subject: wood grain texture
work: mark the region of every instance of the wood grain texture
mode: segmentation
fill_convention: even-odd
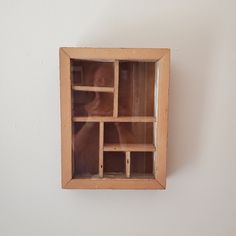
[[[112,93],[114,92],[114,88],[108,87],[102,87],[86,86],[73,86],[73,88],[72,86],[73,90],[78,91],[84,91],[99,92],[107,92]]]
[[[73,179],[69,182],[67,184],[64,188],[71,189],[164,189],[163,187],[157,180],[153,179],[146,179],[134,178],[126,179],[122,178],[112,179],[108,178],[105,178],[101,179]]]
[[[100,116],[99,116],[92,116],[88,117],[74,117],[73,120],[75,122],[101,122],[99,121],[106,122],[138,122],[151,123],[156,121],[157,120],[153,117],[119,117]]]
[[[72,125],[71,118],[72,120],[71,111],[71,103],[72,105],[71,96],[71,91],[70,68],[70,59],[63,49],[61,49],[60,52],[60,81],[61,103],[61,154],[62,170],[61,168],[62,174],[62,186],[64,187],[72,178],[72,154],[71,150],[72,146]]]
[[[103,160],[103,154],[104,138],[104,123],[102,122],[100,122],[99,127],[99,176],[102,177],[103,177],[103,168],[104,170],[103,165],[104,167]]]
[[[159,62],[159,74],[158,97],[158,106],[157,139],[157,148],[158,152],[157,153],[157,179],[164,188],[166,187],[166,172],[167,150],[167,144],[168,122],[168,92],[169,88],[170,68],[170,53],[168,50],[164,56],[163,56]]]
[[[79,48],[63,47],[63,49],[70,57],[71,58],[76,59],[97,60],[101,60],[111,61],[118,60],[127,60],[152,61],[156,61],[163,57],[169,49],[163,48]]]
[[[113,108],[113,117],[118,117],[118,101],[119,85],[119,62],[116,60],[114,64],[114,96],[113,103],[114,101]]]
[[[135,151],[144,152],[152,152],[156,150],[154,145],[150,144],[104,144],[104,151],[120,151],[131,152]]]
[[[130,152],[126,152],[126,177],[129,178],[130,176]]]
[[[170,50],[165,48],[158,49],[132,48],[121,48],[60,48],[60,79],[61,101],[61,125],[62,179],[62,187],[71,189],[75,188],[84,189],[165,189],[166,184],[167,135],[168,121],[168,95],[170,71]],[[81,178],[72,177],[73,173],[72,146],[72,126],[73,122],[95,122],[99,123],[99,152],[96,156],[99,160],[98,173],[96,178]],[[98,61],[103,62],[108,61],[114,63],[114,87],[95,86],[88,84],[83,85],[77,84],[71,85],[71,59]],[[133,144],[113,144],[112,140],[110,144],[104,144],[104,122],[131,122],[134,127],[138,126],[137,122],[149,123],[153,123],[155,132],[153,144],[136,144],[137,142]],[[111,97],[114,93],[113,102],[113,113],[102,116],[97,115],[86,117],[80,117],[76,116],[72,118],[72,107],[73,99],[72,94],[73,90],[93,92],[108,92]],[[131,60],[133,66],[129,72],[129,76],[133,75],[132,85],[137,87],[136,91],[133,95],[134,101],[131,102],[131,108],[135,102],[146,108],[154,107],[153,101],[149,102],[149,99],[155,95],[149,90],[155,86],[157,93],[154,100],[157,105],[157,109],[152,112],[148,112],[142,108],[137,114],[137,109],[130,109],[130,113],[126,115],[124,107],[119,101],[120,93],[123,88],[119,90],[120,70],[119,66],[123,63]],[[150,177],[142,175],[139,177],[133,176],[130,179],[130,158],[134,153],[131,152],[154,152],[154,163],[153,167],[154,177]],[[110,152],[115,155],[121,152],[125,153],[125,162],[124,177],[117,176],[113,178],[109,178],[103,174],[104,170],[103,155]],[[140,64],[137,62],[155,62],[158,67],[154,72],[154,66]],[[153,85],[151,79],[154,75],[157,72],[156,76],[158,84]],[[146,94],[148,97],[139,102],[140,94]],[[145,72],[138,72],[145,66]],[[147,83],[143,84],[140,75]],[[148,100],[147,106],[145,105],[144,100]],[[139,68],[135,72],[135,67]],[[134,78],[139,78],[138,82]],[[125,104],[127,99],[123,99]],[[145,96],[141,95],[142,99]]]

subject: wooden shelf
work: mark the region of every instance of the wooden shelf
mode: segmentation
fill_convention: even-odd
[[[60,48],[60,77],[61,99],[62,179],[62,188],[69,188],[94,189],[100,188],[119,189],[164,189],[166,185],[167,120],[170,53],[170,49],[133,49],[65,48]]]
[[[106,151],[116,151],[133,152],[153,152],[157,150],[153,144],[104,144],[104,146],[103,150]]]
[[[133,175],[128,177],[123,173],[118,172],[111,173],[107,173],[105,172],[103,176],[103,178],[115,178],[113,177],[121,179],[129,178],[134,179],[144,179],[142,178],[149,179],[154,179],[154,175],[152,174],[131,174]],[[72,179],[100,179],[102,178],[98,175],[86,175],[88,176],[84,175],[77,175],[72,177],[74,178]]]
[[[78,91],[83,91],[98,92],[107,92],[112,93],[114,92],[114,88],[112,87],[102,87],[86,86],[72,86],[73,90]]]
[[[74,117],[73,120],[75,122],[155,122],[156,120],[156,118],[152,117],[117,117],[99,116],[92,116],[88,117]]]

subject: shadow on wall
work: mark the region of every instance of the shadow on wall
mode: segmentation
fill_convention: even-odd
[[[172,56],[171,77],[169,95],[169,116],[168,139],[168,150],[167,173],[168,177],[172,175],[177,171],[181,171],[189,165],[195,165],[200,157],[205,140],[204,131],[207,115],[207,92],[210,88],[209,83],[211,64],[211,58],[213,54],[213,45],[211,40],[207,41],[204,39],[198,38],[198,46],[190,45],[176,52],[173,49]],[[206,35],[202,33],[199,35]]]

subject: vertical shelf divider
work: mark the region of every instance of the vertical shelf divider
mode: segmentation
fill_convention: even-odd
[[[118,98],[119,82],[119,61],[117,60],[115,60],[114,65],[114,96],[113,103],[114,101],[113,108],[113,117],[118,117]]]
[[[157,121],[158,115],[158,96],[159,78],[159,64],[158,60],[155,64],[155,77],[154,94],[154,112],[155,122],[153,124],[154,132],[153,130],[154,138],[154,144],[156,148],[156,150],[153,154],[153,173],[156,180],[158,177],[157,165],[158,153],[159,151],[157,147],[158,146],[157,139],[158,125]]]
[[[126,177],[129,178],[130,178],[130,152],[126,152],[125,155],[126,153]]]
[[[101,177],[102,179],[103,175],[103,154],[104,138],[104,122],[100,122],[99,125],[99,177]]]

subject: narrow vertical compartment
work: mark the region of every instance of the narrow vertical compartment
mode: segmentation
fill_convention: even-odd
[[[155,72],[156,66],[155,62],[126,61],[119,62],[119,116],[154,116],[154,98],[155,90]]]
[[[90,177],[97,176],[99,172],[99,135],[99,123],[89,122],[86,123],[84,122],[73,123],[72,151],[73,165],[73,178]]]
[[[154,178],[153,169],[153,152],[131,152],[131,160],[130,167],[131,177],[134,178]]]

